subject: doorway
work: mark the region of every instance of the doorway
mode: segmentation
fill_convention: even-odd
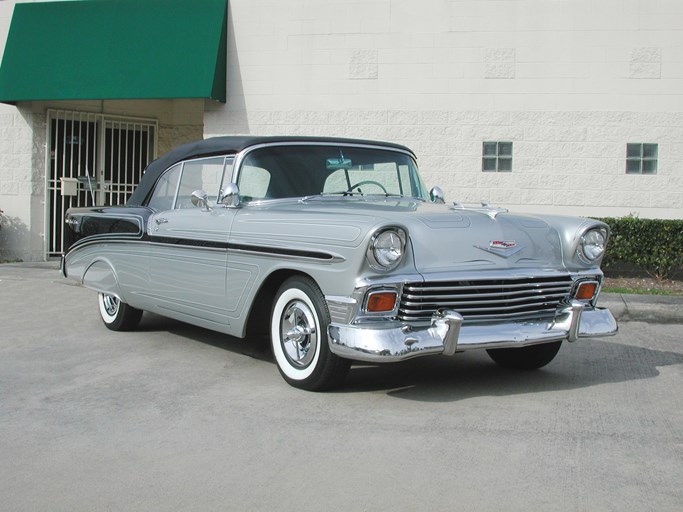
[[[65,211],[71,207],[112,206],[125,204],[139,182],[145,168],[156,156],[158,125],[157,120],[128,118],[81,112],[49,110],[47,122],[46,174],[46,254],[47,258],[62,255],[64,248],[63,231]]]

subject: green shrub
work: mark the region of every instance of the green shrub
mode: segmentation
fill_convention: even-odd
[[[602,265],[606,272],[620,264],[631,264],[641,269],[649,275],[658,279],[670,279],[683,268],[683,220],[653,219],[643,219],[633,216],[616,218],[605,218],[599,219],[609,225],[611,233],[606,255]]]

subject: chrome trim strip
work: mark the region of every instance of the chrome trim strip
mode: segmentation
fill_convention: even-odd
[[[234,253],[249,254],[267,257],[283,258],[293,260],[312,260],[323,263],[339,263],[347,260],[342,255],[329,252],[288,249],[271,246],[254,246],[239,244],[227,243],[228,252]]]
[[[561,281],[545,282],[541,281],[518,283],[495,284],[487,285],[484,284],[472,286],[446,286],[450,283],[458,282],[462,281],[456,278],[449,281],[442,281],[428,280],[429,285],[434,285],[441,282],[443,286],[415,286],[411,283],[405,287],[408,290],[417,290],[430,292],[435,291],[442,291],[450,289],[463,290],[467,291],[474,290],[492,290],[499,289],[504,286],[507,289],[513,289],[519,291],[509,292],[505,292],[509,294],[515,293],[519,294],[532,289],[540,289],[552,291],[566,291],[568,285],[572,284],[569,280],[570,275],[566,274],[567,279]],[[477,281],[482,282],[480,283],[501,280],[506,278],[497,278],[493,279],[481,278]],[[479,293],[468,296],[472,297],[493,296],[497,294],[488,294]],[[464,279],[463,281],[473,281],[473,279]],[[462,297],[461,293],[453,296]],[[518,278],[507,278],[511,281]],[[530,278],[520,278],[524,280]]]
[[[100,238],[92,240],[89,237],[88,240],[78,244],[74,244],[63,256],[64,260],[68,259],[73,253],[82,249],[93,245],[106,244],[149,244],[149,241],[139,237],[121,238],[115,238]]]
[[[285,259],[297,261],[314,261],[322,263],[337,263],[345,261],[344,257],[335,253],[320,251],[311,251],[281,248],[269,246],[257,246],[199,239],[195,240],[170,237],[147,236],[143,237],[120,234],[115,235],[109,234],[107,235],[98,235],[86,238],[73,245],[66,254],[66,256],[77,250],[97,244],[126,243],[142,243],[155,246],[193,250],[247,254]]]
[[[274,257],[295,260],[311,260],[328,263],[335,263],[345,261],[342,256],[330,252],[310,250],[294,249],[272,246],[260,246],[244,244],[237,244],[232,242],[214,241],[203,239],[192,239],[169,237],[163,237],[152,235],[150,238],[150,244],[155,245],[188,249],[195,249],[219,251],[234,253],[248,254],[269,257]]]
[[[159,241],[155,241],[154,238],[160,238],[158,237],[154,237],[148,242],[150,246],[165,247],[169,247],[181,249],[192,250],[198,250],[218,252],[227,252],[227,248],[216,245],[203,245],[195,244],[173,243],[168,243]]]

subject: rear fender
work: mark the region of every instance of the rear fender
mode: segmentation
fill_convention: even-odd
[[[82,283],[85,287],[96,291],[114,296],[122,300],[121,291],[117,277],[112,265],[107,260],[95,260],[86,270],[82,279]]]

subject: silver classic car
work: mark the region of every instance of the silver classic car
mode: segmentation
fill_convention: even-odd
[[[429,355],[451,356],[464,350],[485,349],[493,360],[506,368],[535,369],[550,363],[564,341],[615,334],[618,326],[609,311],[596,306],[603,276],[599,266],[610,234],[605,223],[583,218],[519,215],[486,205],[472,207],[445,203],[438,186],[427,192],[418,172],[415,155],[406,147],[391,143],[331,138],[277,137],[217,137],[181,146],[150,164],[126,206],[69,209],[66,215],[67,250],[62,258],[62,274],[97,292],[99,312],[106,327],[113,330],[134,330],[145,310],[248,340],[268,334],[278,369],[288,384],[310,390],[325,390],[342,384],[352,361],[391,362]]]

